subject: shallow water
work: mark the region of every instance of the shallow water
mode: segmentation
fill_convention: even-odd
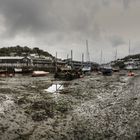
[[[50,93],[59,93],[63,88],[64,90],[64,86],[61,84],[53,84],[48,88],[44,90]]]

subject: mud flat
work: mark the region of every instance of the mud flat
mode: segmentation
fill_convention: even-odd
[[[111,139],[124,139],[129,140],[136,139],[140,139],[140,76],[138,75],[132,78],[122,74],[115,74],[109,77],[105,77],[100,75],[92,74],[92,75],[79,79],[69,82],[59,81],[55,81],[51,75],[47,77],[43,77],[37,78],[24,76],[19,76],[12,78],[1,78],[0,81],[1,86],[0,89],[0,139],[5,140],[85,140],[102,139],[106,140]]]

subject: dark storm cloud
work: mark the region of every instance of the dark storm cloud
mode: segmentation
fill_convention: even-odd
[[[18,44],[22,44],[26,43],[30,46],[37,46],[43,49],[48,49],[52,52],[55,50],[65,52],[65,55],[69,49],[73,49],[77,55],[82,45],[84,49],[80,51],[84,51],[85,45],[85,40],[89,40],[89,46],[91,46],[91,52],[96,50],[97,52],[104,48],[104,46],[109,46],[105,48],[107,52],[111,52],[113,48],[111,47],[122,47],[121,45],[127,46],[126,45],[124,40],[127,40],[134,37],[139,36],[139,31],[136,29],[139,29],[140,17],[139,19],[140,6],[140,0],[0,0],[0,32],[1,42],[5,45],[8,40],[9,45]],[[112,35],[118,35],[116,36],[109,37]],[[82,57],[80,53],[79,58]]]
[[[38,34],[46,34],[58,32],[62,33],[64,32],[68,33],[71,32],[75,33],[77,32],[81,32],[86,35],[99,35],[98,31],[100,31],[98,26],[97,23],[94,23],[94,18],[96,13],[100,7],[101,2],[103,1],[98,2],[97,0],[93,2],[89,0],[83,0],[79,1],[71,0],[59,0],[61,1],[53,0],[38,0],[40,1],[34,0],[0,0],[0,14],[4,17],[5,21],[5,26],[6,30],[5,35],[11,37],[20,33],[29,33],[35,36]]]
[[[53,26],[53,23],[48,22],[50,21],[49,16],[47,20],[44,15],[48,14],[49,13],[45,13],[44,9],[46,8],[49,9],[49,5],[51,5],[51,2],[48,1],[47,4],[44,0],[40,0],[39,2],[32,0],[1,0],[0,3],[0,10],[2,15],[5,19],[6,33],[8,35],[15,35],[20,32],[30,31],[33,32],[43,31],[44,28],[48,29],[50,29],[46,27],[49,26]],[[44,6],[43,4],[45,4],[45,8]]]
[[[88,0],[43,0],[0,0],[0,14],[4,17],[5,23],[5,33],[3,33],[4,36],[9,37],[13,37],[20,34],[28,34],[34,37],[42,35],[40,36],[42,37],[51,34],[56,34],[56,38],[60,33],[61,38],[69,35],[73,36],[77,35],[78,37],[82,36],[86,38],[91,38],[95,39],[100,38],[101,30],[100,25],[96,20],[96,15],[100,9],[104,7],[104,6],[108,6],[113,2],[110,0],[92,0],[94,1]],[[125,7],[128,7],[130,0],[118,0],[123,3]]]

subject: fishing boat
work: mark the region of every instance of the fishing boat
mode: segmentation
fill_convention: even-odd
[[[114,67],[112,68],[113,72],[119,72],[120,70],[120,68],[118,67]]]
[[[91,71],[91,67],[87,65],[88,66],[84,66],[82,69],[82,71],[84,74],[88,74],[89,72],[89,75]]]
[[[22,68],[22,73],[24,74],[28,74],[33,72],[33,69],[31,68],[26,67]]]
[[[37,77],[46,76],[50,73],[49,72],[41,71],[33,71],[32,76],[33,77]]]
[[[124,68],[127,70],[133,70],[133,65],[128,65]]]
[[[111,76],[113,72],[112,68],[113,67],[109,66],[105,65],[107,66],[103,66],[101,70],[103,75],[106,76]]]
[[[56,73],[55,72],[54,78],[58,78],[59,79],[68,81],[71,80],[78,78],[80,78],[80,72],[78,72],[78,71],[67,68],[61,68],[60,70],[60,67]]]

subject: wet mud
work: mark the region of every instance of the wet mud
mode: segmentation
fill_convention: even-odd
[[[121,74],[117,73],[107,77],[94,73],[88,76],[71,81],[55,81],[52,75],[50,75],[47,77],[40,77],[36,78],[34,77],[17,75],[16,77],[10,78],[1,78],[0,81],[1,86],[0,87],[0,139],[3,140],[94,140],[123,139],[125,140],[140,139],[140,76],[138,75],[135,77],[129,77],[121,72]]]

